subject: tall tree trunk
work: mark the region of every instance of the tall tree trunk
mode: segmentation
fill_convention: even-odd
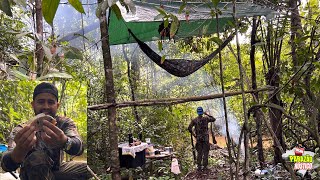
[[[283,31],[279,31],[279,29],[274,30],[272,22],[268,22],[266,40],[266,44],[267,45],[263,46],[264,56],[268,66],[268,71],[265,77],[267,85],[275,87],[279,87],[280,85],[279,67],[280,61],[280,54],[282,45],[282,41],[276,41],[277,38],[282,36]],[[282,112],[278,110],[274,109],[269,109],[269,117],[273,132],[275,132],[277,139],[273,139],[274,147],[274,164],[282,162],[282,154],[276,142],[279,141],[282,147],[280,148],[286,149],[285,144],[283,140],[282,129]],[[274,104],[281,106],[283,106],[282,102],[280,99],[280,95],[277,91],[269,95],[269,101]],[[279,24],[279,17],[278,22]]]
[[[297,66],[301,65],[302,62],[299,62],[297,52],[296,54],[297,48],[297,46],[295,41],[296,39],[301,37],[301,33],[304,31],[302,31],[301,20],[299,16],[298,1],[296,0],[289,0],[288,4],[291,11],[291,34],[290,38],[291,42],[290,41],[291,47],[291,52],[292,56],[293,64],[295,68],[293,69],[296,70],[297,68]],[[298,31],[301,30],[300,32]]]
[[[102,47],[104,66],[106,82],[106,89],[107,103],[115,103],[115,92],[114,88],[113,75],[112,60],[110,52],[109,39],[107,20],[106,15],[106,11],[103,11],[100,15],[99,19],[100,23],[100,27]],[[116,108],[115,106],[111,106],[108,110],[109,133],[109,139],[111,154],[110,152],[111,159],[111,163],[110,161],[111,166],[112,178],[114,180],[120,180],[121,178],[120,171],[120,167],[118,147],[118,128],[116,122]],[[98,0],[98,3],[101,3],[102,0]]]
[[[320,58],[319,50],[315,57],[311,57],[305,52],[303,52],[306,46],[305,40],[297,44],[296,40],[301,38],[303,34],[302,33],[303,31],[301,23],[301,19],[298,7],[298,0],[289,0],[288,4],[290,8],[291,12],[291,49],[292,59],[295,71],[296,70],[305,63],[302,61],[308,61],[312,62]],[[293,86],[296,85],[304,84],[303,87],[306,92],[301,99],[302,99],[302,103],[305,110],[306,117],[310,118],[309,119],[309,126],[313,127],[316,137],[314,137],[317,142],[319,147],[320,136],[319,138],[319,129],[317,124],[320,123],[319,118],[320,113],[317,107],[318,101],[316,95],[312,91],[310,87],[311,83],[312,75],[315,68],[312,63],[308,68],[305,73],[305,77],[303,78],[303,82],[293,82]],[[315,40],[314,37],[314,32],[311,32],[311,40]],[[314,52],[312,48],[312,44],[310,44],[309,51]]]
[[[255,56],[255,45],[256,41],[257,25],[257,18],[255,17],[253,17],[252,31],[251,36],[251,45],[250,56],[251,72],[252,76],[251,77],[252,85],[252,89],[255,90],[257,89],[256,75]],[[264,156],[263,152],[262,135],[261,129],[262,123],[263,114],[260,109],[254,112],[253,116],[256,123],[257,141],[258,157],[261,169],[264,165]],[[254,93],[253,94],[254,98],[254,102],[258,103],[259,101],[259,99],[258,92]]]
[[[36,32],[38,35],[39,39],[36,40],[36,48],[35,52],[37,60],[37,67],[36,65],[37,73],[37,77],[40,77],[43,71],[43,67],[44,51],[41,44],[41,41],[43,41],[43,22],[42,5],[41,0],[37,0],[35,1],[36,9]]]
[[[282,129],[282,120],[281,115],[282,117],[282,112],[278,110],[274,109],[269,109],[269,115],[273,133],[274,131],[277,139],[274,139],[274,153],[275,151],[274,158],[274,162],[275,164],[283,162],[282,161],[282,154],[276,142],[278,140],[282,147],[284,149],[285,149],[285,145],[283,140]],[[273,67],[271,68],[270,68],[266,76],[267,84],[271,86],[278,87],[280,83],[280,79],[278,69],[275,68],[277,67]],[[271,103],[281,106],[283,106],[283,104],[279,97],[279,94],[275,95],[272,94],[268,96],[273,98],[269,99]]]

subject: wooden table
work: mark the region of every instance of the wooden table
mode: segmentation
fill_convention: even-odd
[[[120,166],[122,167],[131,168],[135,168],[141,166],[143,166],[145,163],[146,158],[145,155],[145,150],[148,146],[148,144],[146,143],[141,143],[140,145],[134,146],[129,146],[129,143],[123,143],[118,145],[119,150],[119,154]]]

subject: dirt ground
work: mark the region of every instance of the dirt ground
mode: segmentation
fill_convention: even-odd
[[[216,137],[217,143],[217,145],[211,145],[211,149],[209,153],[210,158],[217,160],[213,163],[214,164],[213,166],[209,166],[207,170],[205,170],[199,171],[195,169],[187,174],[184,178],[186,180],[201,180],[230,179],[229,166],[228,162],[225,161],[228,154],[227,150],[228,149],[219,147],[218,145],[223,144],[223,140],[225,144],[225,142],[223,137]],[[213,162],[209,162],[209,164],[213,164],[211,163]]]
[[[227,163],[228,152],[226,147],[219,147],[220,143],[225,143],[224,138],[216,137],[217,143],[217,145],[211,145],[209,155],[209,166],[207,170],[197,171],[199,170],[193,169],[195,170],[189,172],[183,179],[186,180],[220,180],[231,179],[229,169],[230,171],[230,166],[228,162]],[[268,168],[273,170],[271,171],[273,172],[269,172],[269,174],[265,176],[255,176],[255,171],[257,167],[255,165],[251,164],[251,168],[248,177],[248,179],[271,179],[269,178],[276,179],[290,179],[289,173],[284,169],[280,166],[277,168]],[[241,170],[241,164],[240,166],[239,179],[240,179],[244,178],[242,176],[243,172]],[[274,167],[270,161],[269,163],[270,167]],[[235,173],[235,167],[232,167],[233,173]]]

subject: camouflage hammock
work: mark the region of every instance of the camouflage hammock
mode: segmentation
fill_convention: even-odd
[[[131,34],[138,44],[141,50],[154,62],[169,73],[178,77],[184,77],[189,75],[193,73],[199,69],[207,63],[217,55],[233,38],[235,34],[235,33],[231,34],[219,47],[219,48],[212,52],[211,54],[204,58],[200,60],[196,60],[174,59],[166,59],[161,64],[161,56],[159,55],[151,49],[148,45],[137,38],[129,28],[128,30],[130,34]]]

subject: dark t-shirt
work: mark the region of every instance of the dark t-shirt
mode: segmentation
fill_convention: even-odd
[[[209,137],[208,124],[210,122],[214,122],[215,120],[215,118],[211,116],[199,116],[192,120],[188,128],[189,132],[193,132],[192,131],[193,126],[195,126],[195,133],[197,141],[209,141]]]

